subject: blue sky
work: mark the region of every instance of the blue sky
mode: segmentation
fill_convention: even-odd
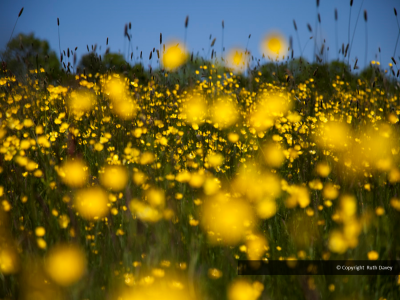
[[[137,56],[142,49],[145,66],[147,66],[149,53],[154,47],[159,48],[159,34],[163,33],[163,42],[173,38],[184,39],[184,19],[189,15],[189,25],[187,31],[187,43],[189,50],[201,55],[207,54],[210,44],[209,35],[217,39],[214,48],[219,57],[221,51],[222,19],[225,23],[224,44],[226,51],[235,46],[245,47],[248,42],[248,48],[255,57],[261,57],[260,42],[263,36],[271,30],[279,30],[288,38],[292,36],[295,57],[300,55],[299,45],[292,21],[296,20],[302,48],[315,31],[317,13],[316,0],[256,1],[234,1],[209,0],[197,1],[188,0],[182,1],[152,1],[98,0],[94,1],[84,0],[55,1],[45,0],[0,0],[0,49],[4,50],[21,7],[25,9],[17,24],[14,34],[33,32],[36,37],[48,40],[52,49],[58,53],[58,38],[57,17],[60,21],[61,50],[78,47],[78,61],[82,54],[87,53],[86,45],[98,44],[98,53],[103,54],[106,49],[106,39],[109,38],[109,47],[112,52],[127,53],[127,40],[123,37],[125,23],[132,22],[132,37],[134,49],[138,48]],[[400,21],[400,3],[396,0],[377,1],[373,0],[355,0],[352,9],[350,37],[352,36],[360,7],[362,7],[352,47],[350,60],[352,64],[357,56],[359,60],[358,65],[363,68],[365,57],[365,23],[363,17],[364,8],[368,13],[368,61],[375,60],[381,46],[381,65],[387,68],[393,54],[397,37],[399,31],[393,9],[398,8]],[[321,0],[319,8],[321,23],[317,36],[320,41],[321,33],[329,48],[329,60],[337,57],[335,33],[334,8],[338,9],[338,39],[339,47],[348,41],[349,0]],[[311,39],[303,53],[307,59],[312,60],[314,43]],[[398,45],[395,58],[400,57],[400,45]],[[307,23],[312,26],[313,33],[308,32]]]

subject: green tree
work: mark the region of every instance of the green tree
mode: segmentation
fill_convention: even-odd
[[[25,75],[29,74],[29,70],[36,70],[40,72],[40,69],[43,68],[49,80],[52,81],[59,79],[62,74],[59,60],[55,52],[51,51],[48,41],[37,39],[32,32],[28,35],[20,34],[12,39],[7,45],[5,50],[1,52],[2,59],[7,65],[7,69],[21,81],[25,80]]]
[[[107,53],[102,56],[92,51],[82,57],[79,64],[79,68],[81,72],[85,71],[86,74],[90,74],[94,75],[97,73],[103,74],[109,71],[121,74],[128,77],[132,80],[135,78],[142,82],[147,82],[150,76],[143,68],[142,64],[138,63],[132,66],[126,61],[122,54],[116,53]]]

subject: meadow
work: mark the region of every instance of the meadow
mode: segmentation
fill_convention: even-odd
[[[343,47],[340,59],[330,63],[324,60],[322,44],[314,63],[293,56],[281,37],[273,35],[265,41],[267,54],[262,63],[244,49],[229,49],[224,57],[211,53],[211,59],[188,53],[182,42],[160,43],[160,49],[150,53],[158,58],[159,68],[141,71],[148,77],[139,78],[111,68],[95,73],[72,71],[64,65],[63,72],[69,73],[68,82],[49,78],[50,71],[38,65],[28,69],[21,79],[11,74],[3,62],[0,77],[0,299],[218,299],[241,300],[272,299],[400,299],[400,276],[339,276],[327,275],[279,276],[263,275],[237,276],[237,260],[399,260],[400,246],[399,133],[400,97],[397,58],[387,67],[374,60],[359,74],[355,75],[356,63],[350,67]],[[101,58],[94,54],[97,63],[101,64]]]

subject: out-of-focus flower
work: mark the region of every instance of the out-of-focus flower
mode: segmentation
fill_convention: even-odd
[[[20,268],[20,263],[18,254],[15,248],[10,246],[4,245],[0,245],[0,272],[4,274],[13,274],[18,272]]]
[[[277,31],[274,31],[269,33],[262,39],[261,46],[262,52],[267,55],[273,60],[275,60],[281,58],[287,54],[288,44],[284,36],[284,35]]]
[[[158,209],[144,203],[135,199],[133,199],[130,203],[129,207],[130,207],[131,212],[135,215],[140,219],[146,222],[156,222],[160,220],[163,216],[161,212]]]
[[[247,239],[246,243],[247,251],[247,255],[249,260],[260,260],[261,258],[268,249],[268,243],[264,236],[257,234],[259,235],[251,234]]]
[[[187,122],[198,125],[202,124],[207,114],[207,107],[206,102],[202,95],[192,94],[194,95],[188,96],[188,97],[183,104],[183,113],[186,118]]]
[[[236,72],[244,72],[247,66],[247,60],[248,56],[246,52],[246,51],[240,48],[232,48],[228,53],[225,61],[228,68],[231,69]]]
[[[79,280],[83,275],[86,269],[86,260],[84,252],[79,248],[73,245],[57,245],[50,250],[46,259],[45,266],[46,271],[52,280],[58,284],[62,286],[69,286]]]
[[[270,166],[274,168],[278,168],[282,165],[285,160],[285,156],[280,146],[280,145],[273,143],[269,143],[264,146],[263,151],[265,162]]]
[[[321,162],[317,164],[316,168],[316,172],[322,177],[326,177],[330,174],[331,170],[331,168],[328,163],[324,162]]]
[[[136,103],[131,97],[129,93],[129,88],[128,84],[124,79],[120,78],[118,74],[115,74],[111,77],[103,84],[106,95],[108,95],[112,103],[112,107],[116,114],[121,118],[127,120],[132,119],[135,115],[138,108]]]
[[[213,167],[218,167],[223,164],[224,160],[224,156],[222,154],[218,153],[212,153],[208,155],[207,158],[209,165],[211,165]]]
[[[95,94],[89,91],[83,90],[75,90],[77,91],[72,91],[68,99],[67,103],[69,108],[73,113],[78,114],[78,115],[90,110],[93,105],[94,105],[96,101],[96,97]]]
[[[100,174],[99,178],[101,183],[104,187],[108,188],[114,191],[120,191],[125,188],[126,185],[128,180],[128,176],[126,168],[122,166],[116,165],[110,165],[105,167],[104,172]]]
[[[86,219],[91,220],[95,218],[102,218],[107,214],[108,210],[107,203],[108,203],[108,199],[107,195],[105,191],[98,187],[89,188],[77,191],[75,197],[75,207],[82,217]]]
[[[259,298],[264,288],[263,284],[257,281],[252,284],[248,281],[246,280],[240,279],[231,283],[229,287],[228,288],[227,294],[229,300],[255,300]]]
[[[165,47],[165,51],[163,54],[162,59],[162,63],[165,69],[169,71],[175,70],[177,68],[183,64],[188,58],[188,54],[186,49],[181,42],[174,40],[176,41],[171,41],[167,43]]]
[[[297,206],[298,205],[302,208],[304,208],[308,206],[310,202],[310,197],[307,188],[302,186],[294,185],[289,187],[287,191],[289,192],[290,196],[287,198],[285,203],[288,208],[293,208]]]
[[[236,198],[229,199],[222,193],[220,193],[207,200],[204,204],[202,223],[204,230],[207,231],[211,243],[216,243],[220,242],[227,245],[236,245],[244,236],[245,232],[254,226],[254,215],[251,206],[244,200]]]
[[[231,100],[227,98],[220,98],[213,104],[212,109],[212,119],[215,124],[218,124],[219,129],[220,128],[225,128],[230,126],[235,123],[238,117],[238,114],[237,109],[235,103]]]
[[[74,159],[76,160],[71,160],[67,161],[60,166],[55,168],[62,181],[67,185],[74,188],[81,187],[87,182],[88,174],[86,165],[83,161],[79,159]]]
[[[344,150],[348,145],[349,141],[348,138],[349,132],[349,128],[346,123],[342,123],[337,121],[330,121],[324,124],[321,124],[321,130],[318,137],[317,135],[315,138],[316,143],[321,147],[327,149],[334,149],[340,151]]]
[[[136,285],[131,288],[127,288],[123,290],[116,295],[115,299],[142,300],[148,299],[151,300],[155,299],[164,300],[194,300],[196,295],[192,295],[189,291],[188,284],[183,280],[173,278],[169,278],[155,279],[152,275],[144,278]]]

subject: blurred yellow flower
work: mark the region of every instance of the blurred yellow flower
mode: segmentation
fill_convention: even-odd
[[[130,202],[129,207],[132,213],[138,217],[140,219],[146,222],[156,222],[160,220],[163,216],[161,212],[155,208],[140,201],[134,199]]]
[[[248,167],[241,166],[237,175],[232,183],[232,187],[233,191],[238,192],[244,196],[249,200],[253,202],[256,202],[264,199],[265,196],[275,198],[279,196],[281,191],[280,179],[277,175],[269,172],[263,172],[256,167],[252,166]]]
[[[257,282],[255,282],[252,284],[246,280],[242,279],[240,279],[233,282],[229,285],[227,293],[228,299],[229,300],[255,300],[259,298],[264,288],[264,287],[261,283]]]
[[[218,279],[218,278],[222,277],[223,273],[218,269],[214,268],[210,268],[208,271],[208,277],[211,279]]]
[[[183,64],[188,59],[188,55],[187,51],[179,41],[171,41],[166,44],[165,48],[165,52],[163,54],[162,59],[162,63],[165,69],[169,71],[173,71],[174,70]]]
[[[262,200],[256,203],[257,214],[258,216],[263,219],[267,219],[273,217],[276,213],[277,209],[277,205],[275,199],[272,199],[268,197],[267,197]]]
[[[322,190],[323,186],[322,182],[319,179],[315,179],[309,182],[309,187],[314,190]]]
[[[224,128],[228,127],[232,125],[237,121],[238,115],[237,109],[235,103],[231,100],[227,98],[221,98],[223,99],[219,99],[213,104],[212,109],[212,119],[215,124],[218,124],[219,129],[220,128]]]
[[[336,189],[334,185],[331,183],[326,183],[323,190],[323,194],[324,198],[331,200],[336,199],[338,197],[339,193],[338,189]]]
[[[355,197],[350,195],[343,195],[340,200],[340,207],[343,218],[343,221],[347,221],[348,220],[356,214],[357,210],[357,202]]]
[[[114,111],[121,119],[128,120],[132,119],[136,114],[138,108],[136,103],[129,94],[129,86],[127,82],[124,78],[120,78],[118,74],[114,74],[113,76],[109,76],[108,80],[103,84],[105,92],[109,97],[112,103],[112,107]]]
[[[392,198],[390,201],[391,206],[395,209],[399,211],[400,211],[400,199],[396,198]]]
[[[347,248],[348,250],[348,245],[346,240],[341,232],[337,231],[332,231],[329,238],[329,248],[332,252],[341,253],[339,254],[346,252]]]
[[[86,268],[86,262],[85,253],[81,249],[76,246],[72,245],[57,245],[50,250],[46,259],[45,263],[45,267],[46,271],[52,280],[58,284],[62,286],[69,286],[79,280],[84,275]]]
[[[328,163],[324,162],[319,162],[316,167],[316,172],[322,177],[326,177],[330,174],[331,170],[331,169]]]
[[[247,255],[249,260],[260,260],[268,248],[268,243],[264,236],[257,234],[259,235],[250,235],[247,239],[246,245],[247,249]]]
[[[233,143],[236,143],[239,139],[239,135],[236,133],[229,133],[228,136],[228,140]]]
[[[248,118],[249,118],[251,126],[258,131],[263,131],[268,129],[274,125],[274,121],[276,118],[284,116],[290,109],[292,105],[289,94],[284,93],[280,92],[271,91],[262,93],[258,98],[258,102],[254,105],[254,109],[250,113]]]
[[[145,181],[146,183],[147,177],[143,172],[139,171],[135,171],[133,174],[133,180],[136,185],[140,185],[144,183]]]
[[[222,154],[218,153],[210,153],[207,157],[208,162],[210,166],[214,167],[218,167],[223,164],[224,160],[224,156]]]
[[[160,207],[160,208],[164,207],[165,203],[165,198],[164,191],[160,189],[152,188],[146,191],[146,196],[147,200],[151,206],[156,207]]]
[[[95,218],[102,218],[107,214],[108,210],[107,204],[108,200],[107,194],[101,188],[97,187],[89,188],[77,191],[75,197],[75,207],[82,217],[86,219],[91,220]]]
[[[41,227],[37,227],[35,230],[35,235],[39,237],[43,237],[44,236],[46,231],[45,231],[44,227],[40,226]]]
[[[126,91],[126,85],[124,81],[114,74],[111,78],[111,75],[104,85],[105,91],[106,93],[114,103],[116,103],[120,101],[125,95]]]
[[[134,118],[137,111],[137,106],[135,102],[133,101],[131,97],[126,96],[122,98],[121,99],[121,100],[114,103],[114,107],[113,108],[116,113],[121,119],[128,120]]]
[[[236,245],[244,236],[245,232],[253,227],[254,217],[251,206],[244,200],[236,198],[229,199],[222,193],[220,193],[207,200],[204,204],[203,211],[202,224],[203,228],[208,234],[210,242],[214,244],[220,242],[227,245]]]
[[[281,58],[286,55],[288,47],[288,44],[284,36],[284,35],[277,31],[274,31],[269,33],[262,39],[261,46],[262,52],[267,55],[273,60]]]
[[[86,165],[83,161],[79,159],[69,160],[64,163],[59,167],[55,168],[62,181],[67,185],[74,188],[81,187],[87,182],[88,174]]]
[[[158,299],[161,300],[195,300],[194,296],[190,293],[188,288],[188,284],[182,280],[173,278],[161,278],[154,279],[161,276],[155,276],[148,276],[141,279],[138,284],[136,284],[130,288],[126,288],[119,292],[119,293],[115,299],[142,300],[147,300],[145,299],[154,300]],[[160,269],[159,268],[156,272],[157,275],[165,270]],[[154,269],[153,272],[154,275]]]
[[[320,135],[315,138],[316,143],[321,147],[327,149],[331,148],[342,151],[348,146],[348,142],[349,128],[347,124],[336,121],[330,121],[325,124],[321,125]]]
[[[265,161],[270,167],[277,168],[281,167],[285,160],[285,156],[279,144],[273,143],[269,143],[264,146],[263,151]]]
[[[183,113],[186,117],[187,122],[199,125],[203,123],[207,113],[207,106],[204,98],[200,95],[194,95],[188,98],[187,98],[183,105]]]
[[[288,191],[290,195],[286,200],[285,204],[286,204],[287,208],[293,208],[297,206],[298,205],[302,208],[304,208],[308,206],[310,202],[310,198],[309,195],[308,190],[306,187],[295,185],[288,187]]]
[[[96,101],[96,95],[88,90],[75,90],[77,91],[72,91],[68,99],[67,103],[69,108],[72,112],[76,114],[80,114],[84,112],[89,111]]]
[[[13,247],[1,245],[0,250],[0,272],[4,274],[13,274],[18,272],[20,268],[20,264],[19,257],[17,251]]]
[[[220,188],[220,182],[217,178],[211,177],[206,179],[203,186],[204,192],[207,195],[212,195],[218,192]]]
[[[245,50],[244,50],[240,48],[234,48],[229,51],[225,60],[226,64],[227,67],[232,70],[236,72],[241,72],[245,71],[248,56]]]
[[[193,173],[192,172],[191,177],[189,181],[189,185],[195,188],[200,188],[203,184],[205,180],[204,173],[199,171],[200,172]]]
[[[378,252],[374,251],[370,251],[369,253],[368,251],[368,259],[371,260],[376,260],[380,257],[379,256]]]
[[[149,152],[143,152],[141,155],[140,160],[140,164],[144,165],[151,164],[153,161],[154,163],[155,158],[153,153]]]
[[[124,189],[127,183],[128,179],[128,173],[125,167],[124,166],[114,165],[109,165],[107,166],[106,166],[103,173],[100,173],[99,179],[100,179],[101,184],[105,187],[114,191],[120,191]]]

